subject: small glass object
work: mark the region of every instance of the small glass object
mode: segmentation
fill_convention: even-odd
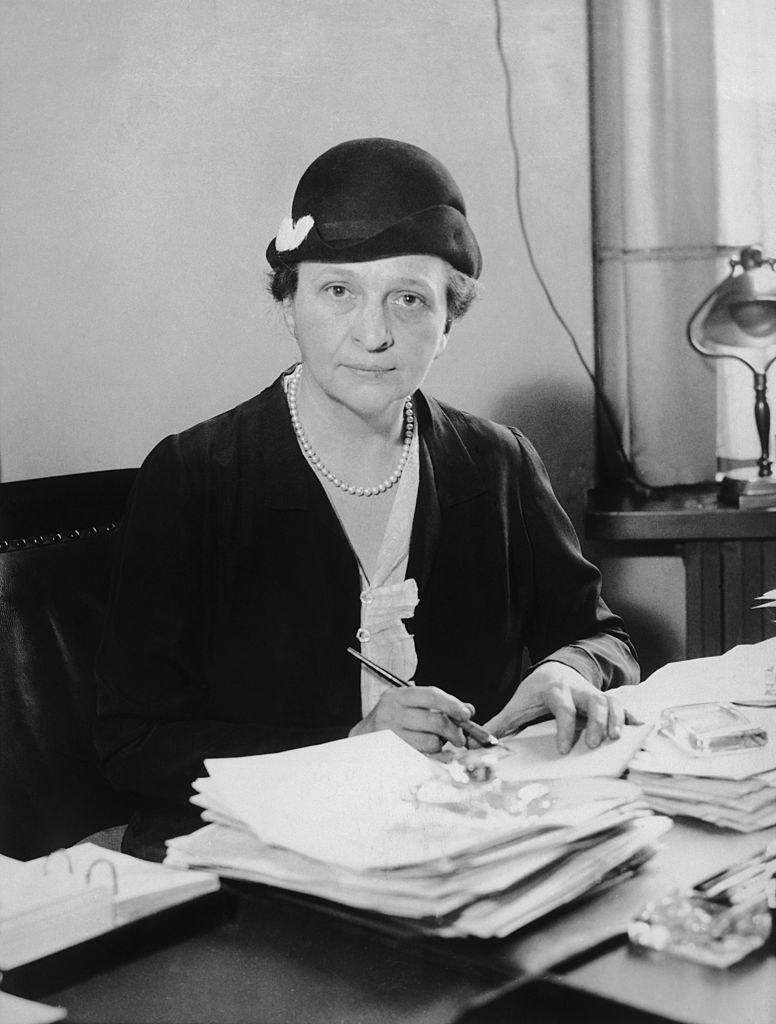
[[[490,750],[463,750],[450,753],[444,764],[446,771],[414,788],[411,797],[419,803],[443,807],[450,811],[470,817],[485,818],[506,814],[513,817],[531,819],[544,815],[554,807],[554,800],[548,786],[540,782],[517,783],[504,781],[497,774],[498,753]]]
[[[660,715],[660,731],[671,738],[685,751],[696,754],[704,754],[734,751],[739,749],[763,746],[767,739],[766,729],[751,722],[745,714],[732,704],[725,702],[707,702],[666,708]]]
[[[749,899],[738,902],[711,899],[692,891],[674,891],[659,900],[647,904],[629,926],[628,935],[632,945],[670,954],[699,963],[723,968],[737,962],[752,951],[764,945],[771,933],[771,919],[765,892],[761,890]]]

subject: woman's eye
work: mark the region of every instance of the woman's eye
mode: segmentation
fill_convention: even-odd
[[[343,299],[349,294],[348,290],[345,286],[337,284],[333,284],[326,287],[325,291],[332,297],[335,299]]]
[[[401,293],[398,297],[398,301],[399,305],[407,309],[412,309],[419,308],[423,303],[421,297],[413,293]]]

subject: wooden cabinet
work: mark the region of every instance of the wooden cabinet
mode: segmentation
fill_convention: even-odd
[[[626,488],[590,491],[585,514],[585,536],[612,553],[681,555],[686,575],[686,657],[716,656],[738,643],[752,643],[776,635],[776,624],[772,613],[753,610],[753,599],[767,589],[776,589],[776,509],[740,510],[719,505],[716,484],[658,489],[645,495]]]

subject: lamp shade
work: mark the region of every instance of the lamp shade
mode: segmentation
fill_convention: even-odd
[[[731,273],[715,291],[713,300],[700,325],[699,331],[705,347],[716,345],[741,349],[766,349],[776,344],[776,274],[771,260],[763,257],[761,250],[751,247],[743,250]]]
[[[755,393],[754,416],[761,449],[757,478],[751,478],[746,470],[733,470],[723,478],[719,500],[737,507],[776,507],[776,479],[773,475],[770,457],[770,409],[767,399],[767,371],[776,359],[776,259],[764,256],[760,247],[750,246],[741,250],[738,259],[730,259],[730,275],[714,288],[694,311],[688,321],[687,336],[690,345],[702,355],[716,359],[732,359],[749,367],[752,373]]]

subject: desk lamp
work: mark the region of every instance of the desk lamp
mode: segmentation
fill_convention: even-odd
[[[753,373],[755,396],[754,414],[761,450],[756,478],[748,470],[733,470],[723,479],[719,497],[722,503],[741,508],[776,506],[776,484],[770,459],[770,408],[766,397],[767,371],[776,357],[776,259],[765,256],[757,246],[742,248],[738,257],[730,260],[730,274],[712,290],[694,311],[688,322],[687,337],[692,347],[702,355],[711,358],[732,358],[745,364]]]

